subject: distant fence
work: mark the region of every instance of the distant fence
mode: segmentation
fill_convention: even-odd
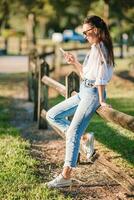
[[[33,101],[34,103],[34,120],[38,122],[38,127],[40,128],[47,129],[48,126],[46,121],[45,118],[46,113],[48,109],[48,101],[49,103],[48,94],[48,88],[51,87],[56,90],[63,96],[67,98],[73,94],[74,93],[78,91],[79,87],[79,79],[78,75],[74,72],[72,72],[67,76],[66,77],[66,86],[65,86],[52,78],[50,78],[50,74],[54,69],[52,68],[46,63],[45,58],[47,54],[38,55],[36,51],[30,53],[29,60],[29,76],[28,80],[29,96],[29,100]],[[118,111],[112,108],[106,107],[99,107],[96,112],[104,119],[106,120],[114,123],[133,132],[134,132],[134,117]],[[56,127],[52,127],[63,137],[65,137],[63,133],[59,132]]]
[[[26,37],[11,37],[4,39],[6,38],[0,37],[0,55],[14,54],[19,55],[26,55],[28,52],[28,41]]]
[[[18,37],[14,36],[11,36],[7,38],[0,36],[0,55],[27,55],[32,48],[35,47],[38,51],[40,53],[48,51],[52,51],[56,52],[58,50],[58,43],[55,43],[53,42],[49,39],[36,39],[36,44],[31,44],[31,40],[26,37],[28,36],[22,36]],[[118,57],[122,58],[125,56],[129,55],[133,55],[133,48],[132,51],[130,46],[129,50],[129,52],[127,47],[126,49],[126,45],[118,43],[119,44],[114,44],[115,55]],[[63,42],[59,44],[59,45],[64,47],[68,46],[67,49],[72,49],[72,44],[74,48],[74,50],[79,48],[80,49],[86,48],[89,46],[86,43],[82,44],[78,42]]]
[[[29,53],[29,48],[30,42],[27,38],[26,36],[14,37],[16,36],[11,36],[7,38],[0,36],[0,55],[11,54],[21,55],[25,55]],[[50,51],[48,52],[56,52],[58,48],[58,43],[55,43],[50,40],[41,39],[37,39],[36,44],[32,47],[35,47],[41,55],[42,52]],[[88,46],[87,44],[82,44],[78,42],[72,42],[67,44],[67,43],[62,42],[63,47],[66,46],[68,46],[70,50],[70,46],[72,49],[72,44],[74,48],[74,49],[78,48],[78,47],[82,49]],[[80,47],[81,46],[83,47]]]

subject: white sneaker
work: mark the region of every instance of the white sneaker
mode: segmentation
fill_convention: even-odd
[[[62,187],[71,186],[72,184],[72,180],[70,179],[65,179],[62,175],[61,173],[60,175],[56,177],[56,178],[51,181],[46,183],[45,185],[49,188],[58,188]]]
[[[84,142],[85,141],[82,141],[81,146],[82,149],[86,155],[87,160],[89,160],[92,156],[94,153],[94,134],[95,133],[91,132],[87,134],[88,139]]]

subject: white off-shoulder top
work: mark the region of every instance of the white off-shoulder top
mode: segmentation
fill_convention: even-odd
[[[105,47],[103,42],[99,42],[101,43],[93,44],[91,45],[91,49],[90,51],[85,58],[84,62],[83,63],[83,78],[85,78],[91,80],[95,80],[95,85],[106,85],[110,80],[113,74],[113,66],[110,66],[109,62],[108,64],[108,53],[106,47]]]

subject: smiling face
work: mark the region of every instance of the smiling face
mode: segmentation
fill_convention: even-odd
[[[95,27],[90,24],[87,23],[83,24],[83,32],[84,36],[88,41],[90,44],[97,43],[98,42],[98,38],[97,35],[98,31],[96,27]]]

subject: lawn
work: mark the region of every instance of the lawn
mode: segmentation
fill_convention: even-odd
[[[0,93],[4,95],[4,97],[0,96],[0,200],[53,200],[63,200],[66,198],[56,190],[50,190],[45,187],[41,176],[38,175],[38,169],[39,161],[36,161],[30,154],[31,147],[29,142],[24,140],[20,135],[20,131],[10,125],[11,114],[10,109],[11,103],[12,101],[10,88],[9,86],[13,87],[12,82],[16,77],[16,75],[12,75],[7,80],[7,76],[1,76],[0,83]],[[21,80],[20,75],[19,76],[18,81]],[[19,89],[18,84],[16,89]],[[49,169],[47,173],[49,175]],[[24,76],[22,74],[22,79]],[[69,197],[66,199],[70,199]]]

